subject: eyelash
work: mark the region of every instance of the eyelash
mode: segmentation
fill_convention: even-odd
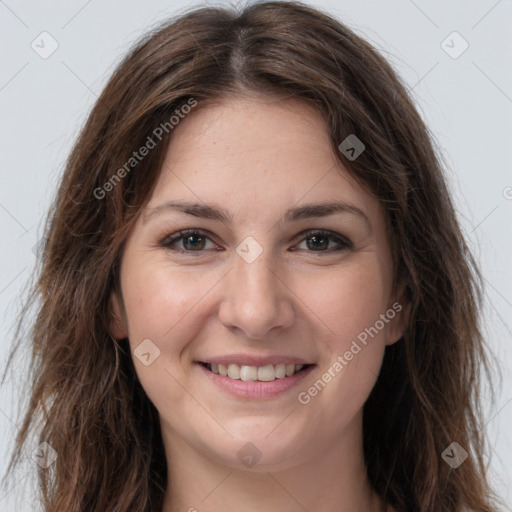
[[[205,231],[194,229],[189,229],[183,230],[171,235],[168,235],[161,240],[160,246],[176,253],[190,254],[197,253],[199,254],[205,251],[205,249],[195,251],[183,249],[176,249],[172,247],[175,243],[185,238],[192,236],[199,236],[209,239],[213,242]],[[345,249],[350,249],[354,246],[349,240],[336,234],[336,233],[326,230],[311,230],[301,233],[301,242],[314,236],[322,236],[332,240],[340,244],[339,248],[320,251],[307,250],[307,252],[316,253],[325,253],[330,254],[337,251]]]

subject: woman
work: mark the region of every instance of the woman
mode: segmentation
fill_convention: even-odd
[[[477,320],[481,301],[481,278],[463,238],[429,133],[393,69],[368,43],[327,15],[298,2],[265,2],[246,7],[241,13],[219,7],[192,10],[145,37],[120,64],[97,102],[71,154],[47,226],[41,271],[32,298],[40,300],[31,336],[35,371],[30,404],[18,436],[13,464],[39,414],[42,418],[39,453],[41,499],[44,511],[136,511],[303,510],[380,512],[497,510],[486,478],[482,422],[479,411],[479,371],[488,368]]]

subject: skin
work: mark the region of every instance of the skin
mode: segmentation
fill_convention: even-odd
[[[112,330],[118,339],[128,337],[132,352],[147,338],[161,351],[148,367],[133,357],[138,379],[159,412],[169,476],[163,511],[323,511],[380,512],[385,506],[371,488],[366,475],[362,445],[362,410],[379,372],[386,346],[398,341],[406,325],[406,305],[392,293],[392,258],[381,204],[355,182],[332,153],[325,123],[319,113],[295,99],[248,97],[207,104],[195,109],[175,128],[155,191],[128,237],[121,260],[121,293],[111,292]],[[228,354],[293,355],[318,365],[299,385],[273,398],[245,399],[233,397],[209,381],[195,361]],[[299,403],[297,393],[307,390],[345,353],[360,333],[373,325],[397,300],[404,307],[306,404]],[[359,207],[368,217],[371,228],[359,217],[347,212],[283,223],[284,210],[295,206],[339,199]],[[149,217],[154,207],[171,200],[213,204],[225,208],[233,217],[232,223],[200,218],[167,208]],[[335,251],[337,240],[321,238],[318,250],[304,230],[324,229],[351,240],[353,247]],[[190,228],[206,231],[204,240],[177,240],[174,252],[159,243],[166,236]],[[237,246],[250,235],[264,250],[251,264],[237,254]],[[252,468],[243,464],[236,454],[248,441],[256,447],[262,457]]]

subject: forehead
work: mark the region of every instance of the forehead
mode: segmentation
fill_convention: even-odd
[[[298,155],[302,158],[306,157],[305,166],[310,162],[334,163],[329,144],[329,140],[324,120],[319,113],[306,103],[298,100],[256,96],[244,98],[225,99],[202,104],[182,120],[174,131],[167,155],[167,163],[177,163],[185,160],[206,161],[216,157],[222,158],[238,168],[245,169],[251,165],[270,171],[286,162],[296,162]]]
[[[255,220],[274,214],[278,215],[296,204],[341,200],[359,207],[376,221],[382,214],[380,204],[355,181],[333,153],[326,124],[320,113],[306,103],[299,100],[267,97],[248,97],[223,100],[202,104],[182,119],[174,129],[154,194],[148,205],[149,210],[164,201],[177,200],[222,204],[226,209]]]

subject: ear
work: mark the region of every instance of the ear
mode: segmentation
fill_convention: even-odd
[[[111,293],[109,300],[110,320],[110,329],[113,336],[118,340],[120,340],[128,337],[127,324],[121,297],[117,291],[113,290]]]
[[[399,299],[392,303],[390,302],[388,309],[384,315],[389,319],[386,329],[386,337],[385,341],[386,345],[391,345],[397,342],[403,335],[408,324],[410,312],[410,306],[405,297],[405,293],[402,293]]]

